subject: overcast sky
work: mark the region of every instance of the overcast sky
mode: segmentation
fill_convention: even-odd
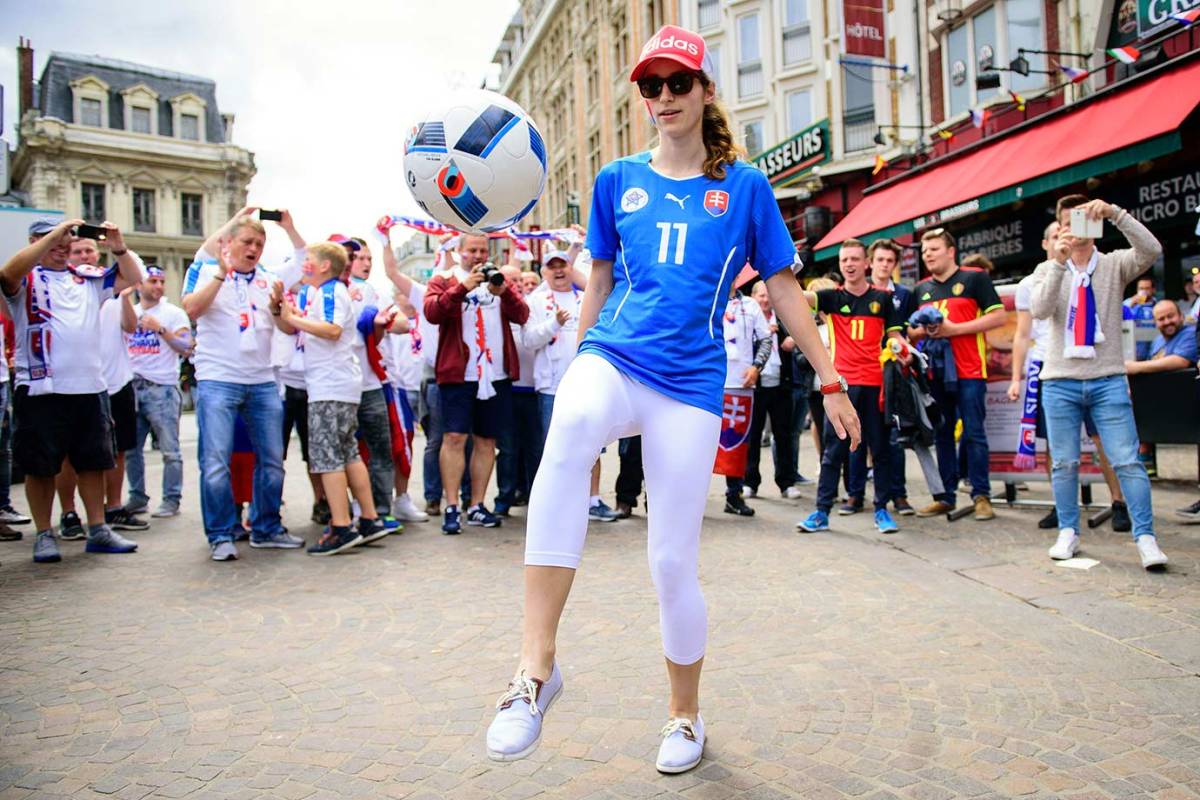
[[[102,4],[51,0],[0,0],[0,82],[5,86],[4,138],[14,146],[17,111],[16,46],[20,35],[32,40],[37,78],[51,51],[96,54],[215,79],[220,111],[235,113],[234,143],[254,151],[258,171],[248,190],[251,204],[291,208],[301,233],[313,240],[337,232],[366,237],[374,221],[384,213],[420,214],[404,183],[401,162],[405,132],[431,105],[453,88],[479,86],[518,0],[347,0],[307,3],[273,0],[173,0],[163,3],[111,0]],[[270,233],[269,253],[286,252],[286,238],[277,228]],[[378,273],[382,273],[377,245],[373,245]]]

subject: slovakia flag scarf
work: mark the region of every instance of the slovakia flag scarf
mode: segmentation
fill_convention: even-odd
[[[1072,279],[1064,340],[1064,357],[1078,359],[1095,359],[1095,345],[1106,341],[1100,326],[1095,296],[1092,284],[1092,276],[1098,264],[1099,254],[1094,248],[1086,269],[1081,270],[1068,260],[1068,266]]]
[[[390,383],[379,346],[374,334],[374,321],[379,309],[375,306],[365,305],[357,323],[357,328],[364,341],[368,363],[361,367],[365,369],[370,369],[380,381],[388,415],[391,451],[389,455],[402,474],[407,475],[411,473],[411,451],[407,448],[408,441],[403,427],[402,414],[397,393]],[[370,463],[370,450],[360,428],[358,432],[359,451],[364,463]],[[379,513],[388,513],[385,509]]]

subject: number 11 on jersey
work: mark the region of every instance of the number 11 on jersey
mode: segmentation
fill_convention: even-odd
[[[660,231],[660,239],[658,255],[658,263],[667,263],[672,230],[674,229],[676,236],[673,263],[677,265],[683,265],[688,223],[678,223],[660,222],[655,224]]]

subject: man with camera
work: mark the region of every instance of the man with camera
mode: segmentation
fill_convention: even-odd
[[[284,269],[271,273],[258,264],[266,242],[266,231],[261,221],[252,217],[257,208],[247,206],[207,239],[185,276],[181,306],[196,323],[195,352],[197,418],[201,472],[201,509],[212,560],[229,561],[239,557],[234,541],[243,532],[232,489],[230,461],[234,448],[235,426],[239,414],[249,431],[255,455],[250,544],[254,548],[299,549],[304,541],[287,533],[280,519],[283,484],[283,413],[271,358],[273,331],[271,292],[274,279],[281,278],[285,287],[297,284],[305,257],[305,241],[296,230],[289,212],[280,209],[276,222],[287,234],[296,251]]]
[[[512,416],[511,381],[520,375],[520,364],[510,324],[524,325],[530,312],[520,294],[488,260],[489,242],[487,235],[463,233],[458,244],[459,265],[433,277],[427,286],[423,309],[428,321],[439,326],[435,372],[439,391],[444,428],[440,465],[447,506],[442,531],[448,535],[462,532],[457,500],[465,464],[465,447],[468,434],[474,434],[470,471],[472,491],[467,525],[497,527],[501,521],[485,507],[483,501],[494,464],[496,437]]]
[[[100,307],[104,300],[145,279],[139,259],[127,248],[116,225],[89,226],[79,219],[60,223],[38,219],[29,228],[29,245],[16,253],[0,269],[0,284],[15,322],[16,393],[14,399],[14,456],[24,471],[27,499],[37,529],[33,557],[39,564],[62,560],[50,520],[56,477],[66,458],[77,474],[88,526],[86,550],[93,553],[127,553],[136,551],[138,545],[114,533],[104,521],[104,472],[114,467],[113,435],[100,352]],[[68,263],[71,246],[76,236],[104,241],[115,259],[116,267],[73,266]]]
[[[1056,214],[1060,229],[1051,257],[1034,271],[1030,310],[1034,318],[1048,320],[1049,335],[1040,377],[1052,465],[1052,482],[1060,534],[1048,554],[1053,560],[1071,559],[1079,549],[1078,473],[1080,457],[1080,425],[1086,414],[1091,417],[1123,491],[1133,525],[1133,533],[1143,568],[1163,567],[1168,559],[1158,547],[1153,524],[1150,482],[1144,465],[1138,458],[1139,442],[1127,380],[1121,338],[1123,286],[1149,269],[1163,251],[1160,243],[1137,219],[1119,207],[1075,194],[1058,199]],[[1103,220],[1109,220],[1132,247],[1106,254],[1098,251],[1094,242],[1102,233]]]

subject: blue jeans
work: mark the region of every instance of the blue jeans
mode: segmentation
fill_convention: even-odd
[[[442,418],[440,394],[438,386],[434,380],[428,379],[422,385],[423,399],[422,406],[427,412],[420,422],[425,433],[426,443],[423,459],[423,471],[424,495],[427,502],[441,501],[443,493],[440,470],[440,453],[444,429]],[[469,468],[472,440],[468,436],[466,454],[468,467],[463,472],[461,491],[464,505],[469,505],[471,487],[470,483]]]
[[[989,462],[989,450],[985,431],[986,399],[986,380],[958,378],[956,391],[947,392],[939,377],[931,383],[931,392],[939,407],[942,419],[936,433],[936,447],[938,467],[945,489],[943,494],[934,498],[954,506],[959,478],[959,461],[954,438],[954,430],[960,415],[963,421],[962,439],[967,452],[967,476],[971,485],[971,498],[981,496],[990,497]]]
[[[249,385],[201,379],[196,386],[196,410],[199,438],[199,459],[201,471],[201,506],[206,535],[210,545],[233,540],[240,529],[239,515],[232,493],[230,462],[233,453],[235,420],[240,414],[246,426],[255,455],[255,465],[250,519],[253,537],[266,537],[283,531],[280,514],[284,476],[282,428],[283,424],[283,409],[275,382]]]
[[[183,474],[183,463],[179,440],[179,426],[182,400],[177,386],[154,383],[135,377],[134,388],[137,403],[136,432],[136,446],[126,453],[126,472],[129,485],[129,507],[146,505],[150,499],[146,492],[143,447],[151,429],[158,441],[163,460],[162,500],[178,504],[181,498]]]
[[[1138,458],[1139,442],[1127,380],[1123,374],[1088,380],[1052,379],[1042,382],[1042,393],[1052,465],[1052,484],[1060,528],[1079,529],[1078,476],[1081,445],[1081,427],[1085,414],[1090,413],[1109,461],[1118,478],[1131,518],[1133,536],[1154,535],[1150,481],[1144,466]]]

